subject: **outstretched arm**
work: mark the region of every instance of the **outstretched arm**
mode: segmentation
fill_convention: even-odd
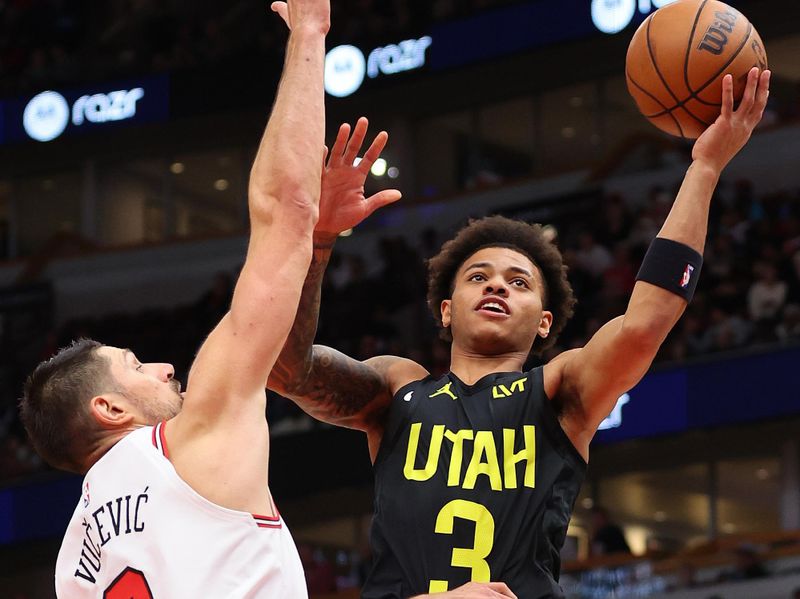
[[[359,362],[331,348],[313,344],[320,308],[322,279],[338,234],[358,224],[376,209],[400,198],[398,190],[384,190],[368,198],[364,194],[364,183],[372,165],[379,156],[389,138],[385,132],[379,133],[358,165],[353,165],[365,138],[368,124],[367,119],[360,118],[350,138],[350,126],[344,123],[340,128],[323,173],[319,221],[315,229],[313,257],[303,288],[297,315],[288,339],[269,378],[268,387],[293,400],[303,409],[317,419],[344,426],[369,431],[381,417],[391,397],[390,380],[395,369],[408,361],[395,357],[385,356]]]
[[[588,455],[588,445],[598,426],[613,408],[619,396],[637,384],[648,370],[662,343],[685,309],[687,302],[684,298],[659,286],[640,280],[635,286],[625,314],[613,320],[600,329],[583,349],[568,353],[556,368],[561,374],[558,394],[565,406],[568,431],[578,447]],[[696,140],[692,155],[693,159],[674,203],[658,237],[680,243],[701,254],[705,244],[710,204],[713,192],[723,169],[745,144],[762,116],[768,96],[770,72],[754,68],[749,74],[748,83],[739,108],[733,111],[732,77],[728,75],[723,79],[722,115]]]
[[[234,291],[231,308],[201,347],[190,373],[181,421],[203,429],[228,430],[235,428],[244,411],[263,414],[265,398],[264,387],[270,370],[291,327],[299,300],[302,281],[311,259],[311,235],[318,218],[321,169],[319,157],[324,138],[324,99],[323,80],[324,44],[329,25],[329,0],[295,0],[289,4],[274,1],[272,8],[291,26],[283,72],[272,111],[251,170],[248,191],[250,235],[246,259]]]

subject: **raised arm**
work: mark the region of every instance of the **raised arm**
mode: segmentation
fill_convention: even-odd
[[[235,289],[230,310],[201,347],[191,370],[179,427],[189,438],[196,431],[219,432],[221,438],[243,425],[242,421],[251,418],[263,429],[264,389],[268,375],[293,322],[304,277],[311,259],[312,231],[317,220],[321,171],[320,156],[324,141],[324,102],[323,81],[324,41],[329,25],[329,0],[293,0],[290,4],[275,2],[272,6],[291,27],[283,73],[272,112],[251,171],[248,198],[251,231],[246,259]]]
[[[353,359],[331,348],[313,344],[320,308],[322,279],[338,234],[358,224],[376,209],[401,198],[398,190],[383,190],[367,199],[364,194],[364,183],[372,165],[379,156],[389,138],[385,132],[379,133],[358,165],[354,165],[367,131],[367,119],[360,118],[350,138],[350,125],[344,124],[340,128],[323,173],[319,220],[314,235],[313,257],[303,288],[301,299],[294,325],[269,379],[269,387],[294,401],[309,414],[320,420],[369,432],[378,425],[392,394],[391,383],[398,371],[416,365],[401,358],[389,356],[376,357],[362,362]]]
[[[749,74],[748,83],[739,108],[733,111],[732,77],[728,74],[723,81],[722,113],[715,123],[704,132],[694,145],[691,164],[668,216],[644,263],[625,313],[602,327],[582,349],[570,352],[552,364],[550,388],[555,389],[565,408],[565,429],[581,451],[588,455],[588,444],[602,420],[610,413],[620,395],[637,384],[648,370],[662,343],[687,306],[685,288],[691,288],[699,274],[699,262],[695,268],[690,264],[693,253],[699,260],[705,244],[711,199],[722,170],[746,143],[762,115],[767,101],[770,72],[754,68]],[[675,257],[675,266],[669,263]]]

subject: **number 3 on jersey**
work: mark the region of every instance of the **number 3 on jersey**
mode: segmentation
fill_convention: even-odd
[[[109,586],[105,591],[103,595],[103,599],[153,599],[153,596],[145,577],[141,571],[128,567],[126,567]]]
[[[435,532],[441,534],[453,534],[454,521],[457,517],[475,522],[475,536],[472,548],[453,548],[451,565],[455,567],[463,567],[470,568],[471,572],[470,580],[476,582],[490,582],[491,576],[489,564],[484,560],[492,550],[495,527],[493,517],[487,508],[480,504],[465,500],[457,499],[446,504],[438,514],[435,526]],[[429,593],[438,593],[448,591],[448,581],[440,580],[430,580]]]

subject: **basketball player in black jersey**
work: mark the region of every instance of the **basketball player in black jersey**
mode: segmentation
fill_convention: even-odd
[[[364,170],[352,165],[366,134],[366,120],[360,120],[348,142],[349,128],[341,128],[325,171],[329,184],[338,180],[336,200],[323,189],[314,253],[294,327],[269,380],[270,387],[287,396],[317,419],[366,431],[375,474],[375,514],[371,537],[376,562],[361,594],[365,599],[398,598],[448,592],[451,597],[564,597],[558,584],[560,551],[589,456],[589,442],[620,396],[643,378],[664,339],[684,311],[699,276],[712,192],[724,167],[745,144],[762,115],[768,96],[769,72],[752,69],[740,106],[734,111],[731,75],[723,81],[722,115],[694,144],[691,163],[668,217],[643,262],[625,314],[606,323],[583,348],[566,351],[542,367],[522,372],[527,357],[552,342],[571,314],[573,299],[559,251],[543,238],[541,227],[497,217],[478,220],[461,230],[429,263],[429,306],[452,341],[450,372],[437,379],[412,360],[384,355],[358,362],[328,347],[312,346],[320,299],[322,275],[337,234],[363,220],[376,206],[375,198],[363,198]],[[500,580],[508,586],[476,585]]]

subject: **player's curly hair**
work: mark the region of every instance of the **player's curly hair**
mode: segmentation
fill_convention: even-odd
[[[428,261],[428,304],[436,321],[442,326],[441,302],[452,296],[456,273],[468,258],[478,251],[488,247],[503,247],[512,249],[526,255],[540,270],[544,284],[542,298],[543,308],[553,313],[553,321],[548,338],[537,337],[530,352],[537,355],[553,344],[573,313],[575,298],[566,276],[567,270],[560,251],[546,236],[542,226],[499,216],[492,216],[472,221],[458,232],[456,236],[443,245],[439,253]],[[442,327],[440,335],[445,341],[452,341],[452,336],[449,328]]]

